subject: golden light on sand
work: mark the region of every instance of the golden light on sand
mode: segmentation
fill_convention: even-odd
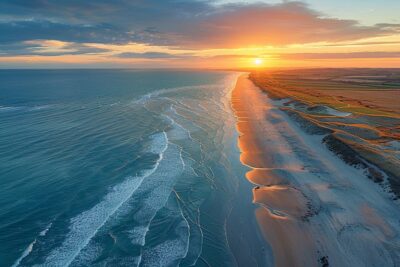
[[[263,64],[263,60],[259,58],[255,58],[257,59],[254,59],[254,64],[257,66],[259,66]]]

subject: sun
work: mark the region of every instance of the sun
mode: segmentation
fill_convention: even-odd
[[[263,61],[263,60],[259,58],[255,58],[257,59],[254,59],[254,64],[258,66],[262,65]]]

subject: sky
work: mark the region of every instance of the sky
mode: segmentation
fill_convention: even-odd
[[[324,0],[284,1],[276,0],[254,1],[216,0],[92,0],[0,0],[0,68],[212,68],[251,68],[338,67],[400,67],[400,0]]]

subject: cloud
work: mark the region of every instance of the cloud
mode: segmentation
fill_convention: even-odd
[[[324,44],[320,46],[332,47],[336,47],[351,46],[362,46],[381,45],[400,45],[400,41],[366,41],[362,42],[352,42],[338,43]]]
[[[162,52],[146,52],[142,53],[130,52],[123,52],[125,53],[120,53],[114,56],[121,58],[128,58],[147,59],[175,59],[186,58],[190,57],[190,54],[178,55],[180,54],[174,54]]]
[[[92,54],[96,54],[100,53],[109,52],[109,49],[97,48],[86,44],[74,43],[69,43],[58,41],[52,41],[48,40],[44,41],[40,40],[35,40],[31,41],[28,41],[16,43],[0,44],[0,57],[9,56],[22,56],[31,55],[50,56],[71,55]]]
[[[21,41],[36,39],[54,39],[72,42],[92,42],[120,44],[130,42],[137,42],[160,45],[171,43],[171,31],[204,12],[211,12],[213,8],[207,2],[195,0],[138,0],[134,1],[124,0],[117,0],[113,1],[103,0],[92,1],[66,0],[2,0],[0,4],[0,32],[1,30],[0,42]]]
[[[193,47],[228,47],[233,48],[251,46],[300,44],[316,42],[339,42],[400,33],[400,24],[379,24],[372,26],[363,26],[354,20],[344,20],[326,17],[314,10],[309,8],[306,4],[298,2],[285,2],[281,4],[271,5],[266,4],[238,5],[225,6],[225,9],[218,13],[211,14],[187,28],[182,32],[176,32],[181,44]]]
[[[271,45],[278,46],[316,42],[341,42],[400,33],[400,24],[383,23],[365,27],[354,20],[345,20],[327,17],[302,2],[285,1],[279,4],[270,4],[262,3],[213,5],[214,1],[202,0],[117,0],[113,1],[101,0],[96,1],[62,0],[2,0],[0,4],[0,43],[6,44],[36,40],[57,40],[74,43],[126,44],[132,42],[154,45],[177,47],[185,49],[230,48]]]
[[[29,20],[27,21],[0,22],[0,43],[5,43],[18,42],[30,40],[57,40],[69,42],[87,42],[98,43],[127,42],[133,37],[128,34],[121,33],[120,31],[113,26],[108,24],[86,25],[77,25],[54,22],[47,20]]]
[[[396,52],[363,52],[341,53],[301,53],[281,54],[277,56],[281,59],[290,60],[304,60],[311,59],[309,60],[318,59],[352,59],[366,58],[370,59],[377,58],[400,58],[400,51]]]

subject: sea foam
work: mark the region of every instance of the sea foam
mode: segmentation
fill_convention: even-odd
[[[163,158],[163,153],[168,149],[168,143],[166,133],[162,132],[154,135],[151,137],[152,143],[149,148],[150,153],[159,154],[159,159],[153,167],[154,168],[143,171],[141,175],[133,177],[128,177],[121,183],[113,187],[103,200],[90,209],[83,212],[70,220],[70,230],[61,246],[53,250],[46,259],[44,266],[69,266],[79,254],[88,244],[98,231],[123,204],[134,194],[145,178],[149,176],[155,172]]]

